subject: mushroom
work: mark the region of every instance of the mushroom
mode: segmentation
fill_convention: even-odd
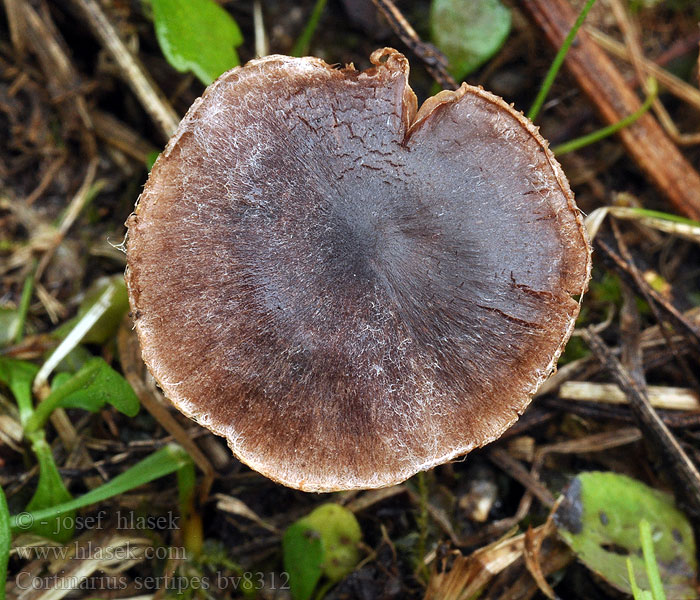
[[[318,59],[269,55],[223,74],[194,104],[154,166],[128,226],[126,280],[143,358],[166,395],[180,411],[227,440],[236,458],[273,480],[308,492],[390,486],[498,438],[526,407],[540,384],[550,375],[572,331],[590,274],[590,249],[582,219],[562,169],[531,122],[494,94],[465,84],[456,91],[442,91],[418,107],[408,82],[408,60],[394,49],[375,50],[370,70],[337,69]]]

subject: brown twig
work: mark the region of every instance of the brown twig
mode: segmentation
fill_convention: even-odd
[[[146,111],[161,131],[166,140],[175,132],[180,119],[164,95],[160,90],[137,58],[124,43],[114,27],[98,3],[93,0],[72,0],[85,18],[100,42],[105,47],[120,69],[126,82],[132,89]]]
[[[509,453],[501,448],[495,447],[489,450],[488,455],[490,460],[514,479],[520,483],[536,497],[544,505],[550,509],[554,504],[555,499],[549,490],[519,462],[512,457]]]
[[[571,402],[570,400],[557,397],[542,398],[539,402],[547,407],[568,413],[577,415],[596,422],[617,421],[624,423],[633,423],[634,419],[628,405],[623,406],[607,405],[589,402]],[[658,414],[665,425],[671,429],[686,429],[700,426],[700,414],[696,412],[685,412],[678,414],[673,411],[660,410]]]
[[[643,52],[638,37],[637,29],[620,0],[610,0],[610,5],[619,27],[623,34],[634,70],[639,83],[648,95],[651,91],[646,80]],[[673,141],[680,145],[691,145],[700,143],[700,133],[684,134],[679,131],[660,99],[656,97],[652,104],[655,113],[660,122]]]
[[[444,55],[434,46],[421,40],[417,33],[396,6],[392,0],[372,0],[377,8],[387,20],[394,31],[406,46],[425,64],[426,68],[431,75],[443,89],[456,90],[458,86],[454,79],[447,70],[447,61]]]
[[[129,126],[109,113],[95,109],[89,113],[93,122],[96,136],[127,155],[138,161],[141,165],[145,164],[149,154],[157,149],[152,145]]]
[[[642,56],[641,61],[642,67],[646,76],[652,75],[665,89],[697,110],[700,110],[700,91],[691,85],[660,66],[656,63]],[[595,28],[584,26],[585,30],[589,33],[596,43],[612,55],[627,61],[631,61],[631,53],[625,46],[613,38]]]
[[[619,229],[617,222],[614,218],[610,220],[610,225],[621,256],[626,262],[634,281],[634,285],[642,295],[652,311],[665,341],[684,373],[688,381],[696,390],[700,389],[698,381],[671,335],[668,329],[661,309],[657,304],[656,298],[652,298],[650,292],[654,291],[639,271]],[[684,321],[682,314],[659,294],[657,294],[667,312],[670,310]],[[632,307],[622,313],[621,317],[632,315],[636,319],[636,310]],[[642,362],[641,345],[638,344],[635,351],[639,353],[639,368],[642,369]],[[635,300],[624,297],[631,306]],[[625,347],[623,342],[623,364],[625,362],[624,357]],[[622,337],[624,342],[629,342],[628,337]],[[693,331],[692,327],[688,322],[688,327]],[[634,335],[641,335],[638,331]]]
[[[618,134],[627,151],[647,176],[680,213],[694,219],[700,219],[700,175],[683,156],[651,114],[647,113],[630,126],[623,129]],[[604,120],[611,125],[639,109],[642,103],[612,62],[585,31],[579,31],[576,44],[571,47],[567,55],[566,64],[581,88],[596,107]],[[523,0],[523,5],[555,47],[560,47],[576,18],[576,14],[567,0]]]
[[[626,261],[599,235],[595,240],[595,247],[604,257],[608,265],[626,282],[636,287],[647,301],[657,306],[666,314],[668,319],[689,339],[696,348],[700,349],[700,329],[684,317],[682,313],[657,292],[651,288],[632,266]]]
[[[673,483],[677,498],[685,504],[687,509],[696,519],[700,518],[700,473],[676,439],[660,418],[649,402],[645,389],[623,365],[594,330],[588,329],[583,332],[583,337],[597,358],[627,395],[639,425],[646,439],[658,450],[667,470],[668,477]]]

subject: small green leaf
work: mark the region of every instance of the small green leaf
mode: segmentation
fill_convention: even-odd
[[[322,575],[322,565],[324,558],[324,552],[320,534],[307,524],[301,521],[297,521],[286,530],[282,541],[283,551],[283,559],[285,571],[289,573],[289,581],[292,598],[296,600],[309,600]]]
[[[25,509],[26,513],[49,508],[70,501],[72,497],[65,486],[55,463],[51,449],[45,439],[42,431],[34,435],[32,448],[37,457],[39,468],[39,479],[35,492]],[[66,542],[72,538],[74,529],[74,519],[60,519],[56,518],[39,521],[34,521],[29,530],[41,536],[62,542]]]
[[[95,357],[86,362],[78,372],[68,378],[65,374],[58,374],[54,379],[52,390],[48,397],[38,405],[26,425],[25,431],[35,431],[40,429],[56,408],[78,408],[92,412],[97,412],[106,404],[110,404],[123,414],[132,417],[137,414],[140,406],[138,398],[127,381],[101,358]]]
[[[511,23],[511,12],[498,0],[433,0],[430,17],[432,38],[437,47],[444,53],[449,62],[451,72],[457,80],[461,80],[493,56],[503,44],[510,31]]]
[[[206,86],[224,72],[238,65],[239,59],[235,48],[242,43],[243,37],[237,24],[228,12],[212,0],[151,0],[156,35],[163,54],[171,65],[180,72],[192,71]]]
[[[97,412],[106,404],[110,404],[127,416],[132,417],[138,413],[140,401],[127,381],[101,358],[97,357],[89,361],[73,376],[56,389],[56,393],[61,393],[61,390],[70,390],[61,400],[58,405],[63,408],[79,408],[93,412]]]
[[[693,584],[697,566],[695,556],[695,542],[692,529],[685,515],[676,509],[671,497],[628,477],[612,473],[591,472],[580,474],[570,485],[555,516],[560,535],[585,565],[618,589],[629,594],[633,593],[626,561],[631,563],[636,583],[640,589],[650,589],[650,584],[640,542],[640,523],[644,518],[649,522],[653,546],[667,597],[682,600],[697,597]]]

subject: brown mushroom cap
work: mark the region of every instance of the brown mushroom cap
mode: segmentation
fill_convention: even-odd
[[[236,457],[277,482],[311,492],[389,486],[494,440],[513,423],[554,368],[575,321],[590,272],[590,250],[582,220],[562,170],[531,122],[495,95],[465,84],[457,92],[441,92],[416,111],[416,98],[408,84],[408,61],[394,49],[381,49],[372,54],[373,69],[336,69],[316,58],[265,57],[224,74],[195,102],[155,165],[128,228],[126,280],[144,360],[170,400],[183,412],[226,439]]]

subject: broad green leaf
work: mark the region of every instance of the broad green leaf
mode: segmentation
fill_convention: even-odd
[[[691,526],[684,514],[676,509],[671,497],[626,476],[603,472],[582,473],[571,483],[555,516],[560,535],[586,566],[622,592],[632,593],[626,560],[631,562],[635,580],[641,589],[650,589],[642,552],[640,538],[640,522],[645,518],[650,524],[656,557],[667,597],[682,600],[697,597],[693,584],[697,567],[695,556],[695,542]]]
[[[328,503],[317,508],[304,518],[303,522],[319,532],[324,548],[323,574],[334,582],[340,580],[351,572],[360,559],[360,554],[358,546],[362,536],[360,526],[352,512],[338,504]]]
[[[448,59],[450,71],[457,80],[461,80],[494,55],[503,44],[510,30],[511,24],[511,13],[499,0],[433,0],[430,17],[432,40]]]
[[[92,412],[97,412],[106,404],[110,404],[127,416],[134,417],[139,411],[139,400],[128,382],[102,359],[98,357],[94,357],[86,362],[78,372],[68,378],[65,374],[58,374],[54,379],[52,390],[48,397],[40,403],[27,423],[25,431],[35,431],[41,428],[54,410],[59,407],[64,408],[78,408]]]
[[[80,408],[93,412],[100,410],[106,404],[110,404],[127,416],[132,417],[138,413],[140,401],[127,381],[101,358],[97,357],[87,362],[77,373],[57,388],[55,393],[65,393],[57,406],[65,408]]]
[[[7,358],[0,358],[0,382],[4,383],[11,391],[15,398],[19,408],[20,419],[23,425],[33,412],[32,395],[32,383],[39,369],[34,363]]]
[[[70,501],[72,497],[65,486],[55,463],[51,449],[45,439],[42,431],[34,435],[32,447],[37,457],[39,468],[39,478],[36,490],[32,498],[25,508],[26,513],[49,508]],[[56,540],[60,542],[66,542],[72,538],[74,529],[74,521],[72,512],[66,520],[57,518],[41,520],[34,520],[31,526],[24,530],[33,532],[40,536]]]
[[[100,298],[109,287],[113,288],[114,292],[108,308],[89,330],[82,339],[83,343],[103,344],[113,337],[122,319],[129,309],[128,296],[122,273],[116,275],[97,279],[88,289],[75,317],[66,322],[56,329],[53,335],[62,339],[73,329],[76,324]]]
[[[156,35],[163,54],[171,65],[180,72],[192,71],[206,86],[223,73],[239,64],[239,59],[235,48],[241,44],[243,40],[239,27],[231,15],[213,0],[151,0]]]
[[[283,546],[285,570],[290,574],[290,586],[294,600],[304,600],[309,599],[323,574],[333,584],[350,573],[360,559],[358,544],[362,536],[360,527],[352,512],[335,503],[328,503],[317,508],[305,517],[299,520],[288,528],[283,539]]]
[[[312,595],[322,575],[322,564],[324,560],[324,552],[320,534],[307,524],[297,521],[287,529],[282,540],[284,569],[289,575],[289,582],[292,598],[296,600],[308,600]]]

